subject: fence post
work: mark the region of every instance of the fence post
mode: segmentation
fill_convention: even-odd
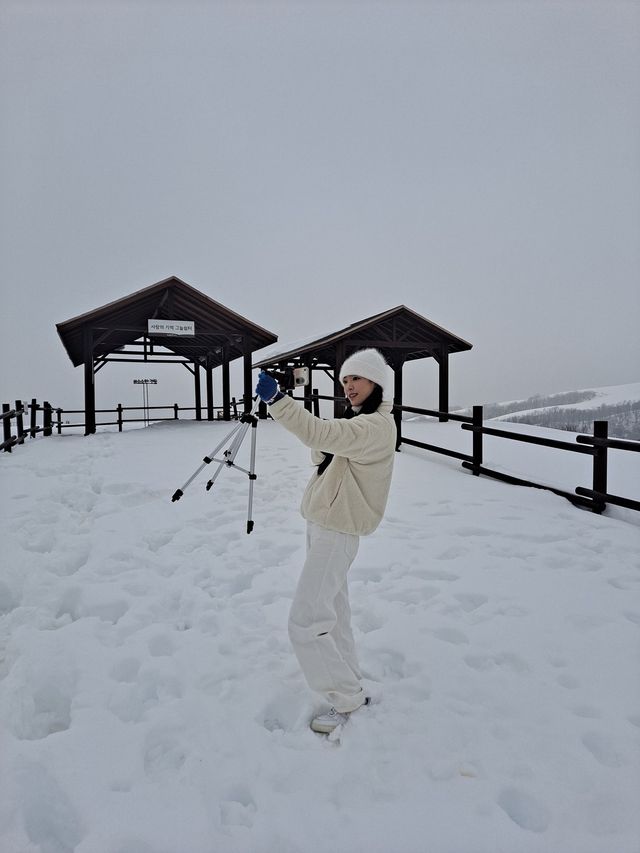
[[[608,450],[606,445],[594,445],[593,468],[593,481],[592,488],[594,492],[607,493],[607,462]],[[608,439],[608,421],[594,421],[593,428],[593,432],[594,438]],[[606,503],[604,499],[594,497],[593,502],[592,511],[598,513],[603,512],[606,507]]]
[[[313,412],[314,416],[320,418],[319,403],[319,399],[318,388],[312,389]]]
[[[32,398],[30,409],[30,437],[35,438],[37,433],[36,430],[37,426],[37,422],[36,422],[38,406],[35,398]]]
[[[178,417],[179,407],[177,403],[175,404],[174,405],[174,419],[176,419],[177,421]]]
[[[52,407],[49,402],[45,401],[43,404],[43,436],[52,436]]]
[[[8,442],[4,448],[4,452],[12,452],[11,439],[11,418],[7,417],[3,417],[3,436],[4,442]],[[3,403],[2,408],[3,414],[10,412],[10,405],[7,403]]]
[[[56,420],[57,434],[60,435],[62,434],[62,414],[63,410],[60,408],[56,408]]]
[[[474,427],[478,428],[473,430],[472,446],[473,468],[472,472],[475,476],[479,476],[481,467],[483,463],[483,435],[479,428],[483,427],[483,406],[473,406],[473,411],[472,418]]]
[[[123,426],[123,407],[121,403],[117,403],[117,420],[118,428],[119,432],[122,432]]]
[[[233,397],[232,400],[232,405],[234,413],[234,419],[238,421],[238,412],[237,401],[235,397]]]
[[[16,415],[18,444],[24,444],[24,434],[23,411],[22,400],[16,400],[15,403]]]

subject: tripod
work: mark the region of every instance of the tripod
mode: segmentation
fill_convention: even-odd
[[[249,485],[247,535],[252,532],[254,524],[252,519],[253,491],[254,481],[258,478],[255,473],[256,433],[258,422],[256,415],[260,400],[256,398],[252,410],[248,413],[244,413],[240,418],[238,423],[231,431],[209,455],[204,457],[203,463],[192,475],[181,488],[176,490],[172,497],[172,502],[178,501],[183,495],[185,490],[208,464],[214,461],[219,463],[214,475],[206,484],[206,491],[210,490],[224,467],[235,468],[249,476]],[[252,428],[251,437],[250,466],[249,470],[235,464],[235,458],[250,426]],[[227,450],[224,451],[222,459],[216,458],[216,453],[233,438]]]

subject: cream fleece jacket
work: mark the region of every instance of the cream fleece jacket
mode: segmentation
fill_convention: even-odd
[[[286,395],[269,407],[270,414],[312,451],[313,464],[319,464],[323,457],[320,452],[331,452],[335,456],[321,476],[314,472],[303,495],[301,511],[304,518],[330,529],[357,535],[366,535],[374,531],[382,519],[388,496],[391,481],[397,435],[395,422],[391,414],[392,404],[383,402],[374,413],[347,419],[323,420],[314,416]]]

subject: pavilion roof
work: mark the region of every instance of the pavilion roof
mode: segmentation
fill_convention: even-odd
[[[343,342],[352,349],[371,346],[378,348],[390,361],[394,355],[401,354],[405,361],[438,356],[444,346],[449,353],[465,351],[472,349],[472,344],[403,305],[396,307],[323,335],[315,335],[286,343],[277,343],[255,354],[254,367],[271,367],[288,363],[304,363],[310,359],[319,364],[335,367],[336,347]]]
[[[244,341],[248,338],[251,352],[277,342],[277,335],[255,324],[174,276],[56,325],[58,333],[74,366],[78,366],[84,362],[83,332],[88,327],[93,330],[94,358],[106,357],[147,334],[149,319],[183,320],[195,321],[195,336],[153,335],[153,344],[166,348],[190,361],[210,359],[211,366],[215,367],[223,363],[223,347],[227,347],[228,359],[232,360],[244,354]]]

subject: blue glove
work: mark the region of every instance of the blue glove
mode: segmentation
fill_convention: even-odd
[[[263,371],[260,374],[256,389],[256,394],[265,402],[271,402],[278,393],[278,384],[273,378]]]

